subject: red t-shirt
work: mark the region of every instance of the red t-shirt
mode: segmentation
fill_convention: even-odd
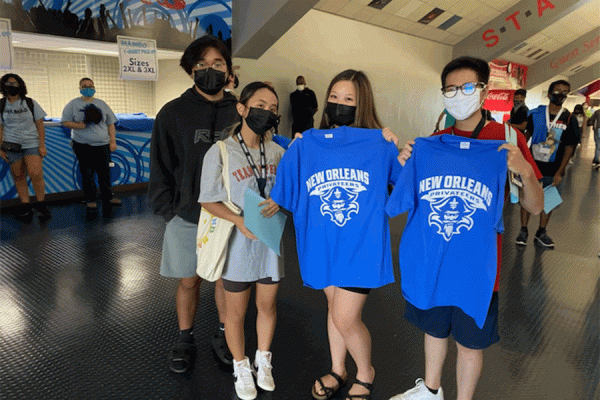
[[[490,140],[505,140],[505,130],[504,125],[493,121],[490,121],[481,131],[477,139]],[[527,162],[531,165],[538,180],[542,179],[542,176],[535,162],[527,145],[527,141],[522,133],[517,129],[517,144]],[[498,233],[497,238],[497,255],[498,259],[497,264],[497,274],[494,287],[494,291],[499,291],[499,281],[501,265],[502,235]],[[473,132],[462,131],[455,128],[454,129],[454,134],[462,137],[470,137]],[[450,127],[432,134],[434,135],[451,134],[453,129]]]

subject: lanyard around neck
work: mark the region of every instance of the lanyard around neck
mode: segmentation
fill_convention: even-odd
[[[558,120],[564,109],[563,106],[556,115],[553,121],[551,123],[550,121],[549,106],[547,106],[546,109],[546,123],[548,131],[552,130],[551,129],[556,127],[557,123]]]
[[[237,138],[249,164],[252,169],[258,184],[259,190],[262,197],[266,198],[264,191],[266,184],[266,156],[264,142],[264,137],[261,135],[259,149],[260,147],[260,155],[261,169],[259,174],[258,169],[248,148],[244,141],[240,130],[237,130],[236,135]]]
[[[483,116],[482,117],[477,125],[475,129],[472,133],[470,137],[470,138],[477,139],[481,131],[485,125],[486,120],[485,119]],[[456,135],[454,131],[455,127],[456,126],[452,126],[452,135]]]

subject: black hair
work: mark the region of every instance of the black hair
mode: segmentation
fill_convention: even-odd
[[[0,78],[0,92],[3,96],[8,97],[8,94],[5,87],[5,83],[8,82],[9,78],[14,78],[18,82],[20,90],[19,97],[24,99],[27,93],[27,89],[24,81],[18,74],[8,73]]]
[[[526,97],[527,93],[528,92],[524,89],[519,89],[515,91],[514,96],[521,96]]]
[[[302,76],[297,76],[296,81],[296,85],[297,85],[301,84],[299,83],[303,81],[305,82],[305,78]]]
[[[227,46],[222,41],[211,35],[204,35],[191,43],[185,50],[180,61],[180,66],[185,70],[188,75],[191,75],[193,67],[204,57],[208,50],[212,48],[221,54],[225,61],[230,75],[234,74],[233,73],[231,53]]]
[[[583,104],[578,104],[574,106],[573,113],[583,113]]]
[[[234,89],[237,89],[239,85],[239,79],[237,75],[234,75]]]
[[[276,91],[273,87],[263,82],[257,81],[258,82],[253,82],[244,87],[239,98],[238,102],[246,106],[249,100],[258,90],[263,89],[267,89],[271,91],[279,101]]]
[[[86,81],[87,80],[91,81],[94,85],[94,81],[91,78],[87,77],[83,77],[85,78],[81,78],[79,82],[79,86],[81,86],[82,82]]]
[[[489,83],[490,69],[488,63],[480,58],[468,57],[460,57],[451,61],[444,67],[441,77],[442,87],[446,86],[445,82],[448,74],[458,70],[463,70],[465,69],[474,71],[477,75],[478,81],[487,84]]]
[[[571,86],[569,82],[565,80],[558,80],[551,83],[548,90],[548,93],[552,93],[554,89],[555,86],[559,85],[563,85],[568,87],[570,91]]]

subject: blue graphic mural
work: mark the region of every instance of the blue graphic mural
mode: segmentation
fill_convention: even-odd
[[[208,33],[220,38],[231,48],[231,12],[232,0],[108,0],[104,1],[82,0],[22,0],[0,0],[0,18],[10,18],[13,31],[28,32],[103,41],[116,42],[117,35],[156,39],[158,48],[182,50],[193,40]]]

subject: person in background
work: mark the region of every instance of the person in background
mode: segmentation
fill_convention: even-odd
[[[151,168],[148,192],[150,206],[154,213],[163,217],[167,224],[164,235],[160,271],[160,275],[180,280],[175,295],[176,310],[179,328],[179,336],[170,354],[170,369],[176,373],[183,373],[193,368],[196,352],[193,325],[198,303],[201,279],[197,274],[196,238],[201,207],[198,202],[202,172],[202,165],[205,154],[214,143],[224,137],[228,127],[239,121],[239,115],[236,110],[237,98],[223,90],[233,72],[230,52],[225,44],[211,35],[206,35],[191,43],[184,52],[180,64],[195,84],[180,96],[166,104],[159,112],[155,120],[151,140],[150,164]],[[225,340],[225,295],[222,280],[217,280],[215,287],[215,300],[219,318],[219,329],[212,339],[213,350],[222,364],[233,366],[232,357]]]
[[[525,89],[519,89],[514,92],[513,106],[510,112],[510,118],[508,124],[514,128],[520,131],[528,138],[526,131],[529,110],[525,103],[527,93]]]
[[[600,169],[600,108],[593,113],[591,118],[592,128],[595,144],[595,151],[593,160],[592,164],[592,168],[596,170]]]
[[[10,171],[15,183],[15,187],[21,203],[21,208],[17,215],[19,219],[29,220],[33,215],[33,209],[30,199],[27,179],[29,175],[36,197],[35,209],[40,213],[40,219],[49,219],[51,215],[45,203],[45,184],[43,176],[42,160],[47,154],[45,143],[45,134],[43,118],[47,115],[36,101],[26,96],[27,92],[26,84],[21,77],[15,74],[5,74],[0,80],[0,92],[3,97],[0,101],[0,141],[3,145],[0,149],[0,157],[10,165]]]
[[[562,106],[571,88],[569,82],[560,80],[550,83],[547,95],[550,101],[549,106],[541,105],[529,113],[527,130],[531,135],[531,152],[538,168],[543,176],[541,180],[543,188],[551,185],[559,186],[562,181],[567,166],[577,144],[577,134],[578,128],[577,119],[572,117],[571,113]],[[552,214],[541,211],[539,227],[535,235],[535,241],[546,248],[554,248],[554,243],[545,230]],[[531,215],[527,209],[521,207],[521,229],[515,243],[525,247],[528,237],[528,222]]]
[[[233,91],[238,88],[239,84],[239,80],[237,76],[238,75],[233,74],[233,75],[229,77],[228,82],[224,89],[224,92],[226,92],[232,95],[237,98],[237,94]]]
[[[314,127],[314,115],[318,109],[318,104],[315,93],[306,86],[306,79],[302,76],[298,76],[296,79],[297,90],[296,90],[290,94],[290,100],[292,111],[292,135],[303,132]]]
[[[284,275],[283,260],[271,249],[252,234],[244,225],[244,217],[233,213],[222,203],[229,198],[222,179],[223,162],[219,146],[213,145],[204,157],[199,201],[206,210],[213,215],[232,222],[236,225],[229,240],[226,260],[222,275],[227,309],[225,327],[227,343],[232,353],[234,361],[235,391],[240,399],[254,399],[258,395],[252,374],[257,376],[257,385],[265,391],[273,391],[275,387],[272,371],[272,354],[270,350],[276,323],[276,299],[279,283]],[[228,170],[230,175],[231,201],[241,209],[245,208],[245,191],[250,190],[267,199],[259,204],[263,215],[268,218],[276,214],[280,207],[268,197],[275,182],[276,169],[284,153],[283,149],[271,140],[271,135],[278,122],[278,98],[273,88],[262,82],[254,82],[244,87],[236,110],[244,120],[232,129],[232,135],[223,141],[228,155]],[[256,321],[257,347],[253,364],[246,355],[244,325],[252,285],[256,288],[257,317]],[[244,170],[252,170],[252,174],[239,173]],[[261,171],[267,171],[263,176]]]
[[[114,196],[111,188],[110,167],[111,158],[110,154],[117,149],[115,123],[117,119],[110,107],[103,101],[94,97],[96,92],[94,83],[92,79],[85,77],[80,80],[79,87],[81,96],[69,101],[63,111],[61,121],[62,125],[71,129],[72,148],[78,160],[82,181],[84,200],[88,209],[97,209],[97,190],[94,175],[97,177],[101,201],[106,205],[120,205],[122,201]]]

